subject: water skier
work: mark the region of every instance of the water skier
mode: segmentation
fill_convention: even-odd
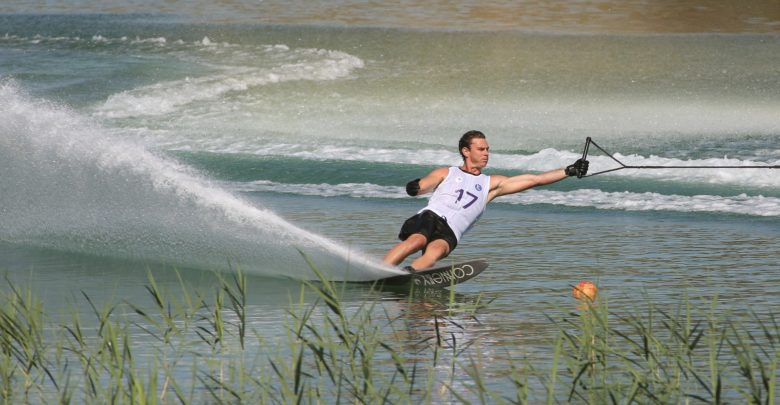
[[[488,203],[497,197],[522,191],[538,186],[551,184],[572,176],[584,176],[588,169],[588,160],[579,159],[568,167],[537,174],[523,174],[509,177],[500,175],[485,176],[481,171],[488,165],[489,147],[485,135],[479,131],[468,131],[460,139],[458,147],[464,163],[459,167],[442,167],[434,170],[424,177],[409,182],[406,186],[407,193],[412,196],[433,192],[426,207],[405,221],[399,234],[400,242],[387,252],[383,262],[396,266],[414,253],[422,250],[423,254],[406,267],[411,271],[430,268],[439,260],[447,256],[456,246],[461,237],[480,218]]]

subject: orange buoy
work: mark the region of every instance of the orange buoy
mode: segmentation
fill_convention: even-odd
[[[592,302],[595,301],[598,291],[598,289],[595,284],[589,281],[581,281],[572,289],[572,294],[575,299],[582,301],[586,299]]]

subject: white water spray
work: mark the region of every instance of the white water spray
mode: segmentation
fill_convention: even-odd
[[[167,158],[154,154],[140,145],[108,135],[108,131],[86,118],[63,107],[28,97],[10,80],[0,83],[0,179],[0,239],[17,243],[25,243],[57,249],[218,270],[228,268],[228,263],[238,264],[245,271],[260,274],[312,278],[312,274],[298,250],[303,251],[328,276],[334,279],[363,280],[376,278],[394,271],[378,262],[328,239],[296,227],[269,210],[254,206],[219,187],[190,168]]]

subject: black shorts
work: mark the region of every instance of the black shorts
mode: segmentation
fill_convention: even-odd
[[[457,244],[457,238],[447,223],[446,219],[443,218],[431,211],[426,210],[411,217],[405,221],[398,236],[400,240],[405,240],[411,235],[417,233],[421,234],[426,237],[429,243],[438,239],[443,239],[449,244],[450,252],[456,248]]]

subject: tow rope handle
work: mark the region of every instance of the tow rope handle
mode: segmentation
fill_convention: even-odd
[[[592,141],[591,137],[587,137],[582,156],[581,160],[586,162],[589,149],[589,147]],[[579,179],[585,176],[586,175],[578,171],[577,178]]]
[[[586,175],[580,174],[577,175],[578,178],[588,177],[624,169],[713,169],[750,169],[780,169],[780,165],[745,165],[741,166],[729,165],[714,166],[706,165],[684,166],[641,165],[626,165],[597,144],[591,137],[587,137],[582,156],[582,160],[587,160],[587,156],[589,152],[589,148],[591,144],[601,151],[608,157],[620,165],[618,167],[609,169]]]

